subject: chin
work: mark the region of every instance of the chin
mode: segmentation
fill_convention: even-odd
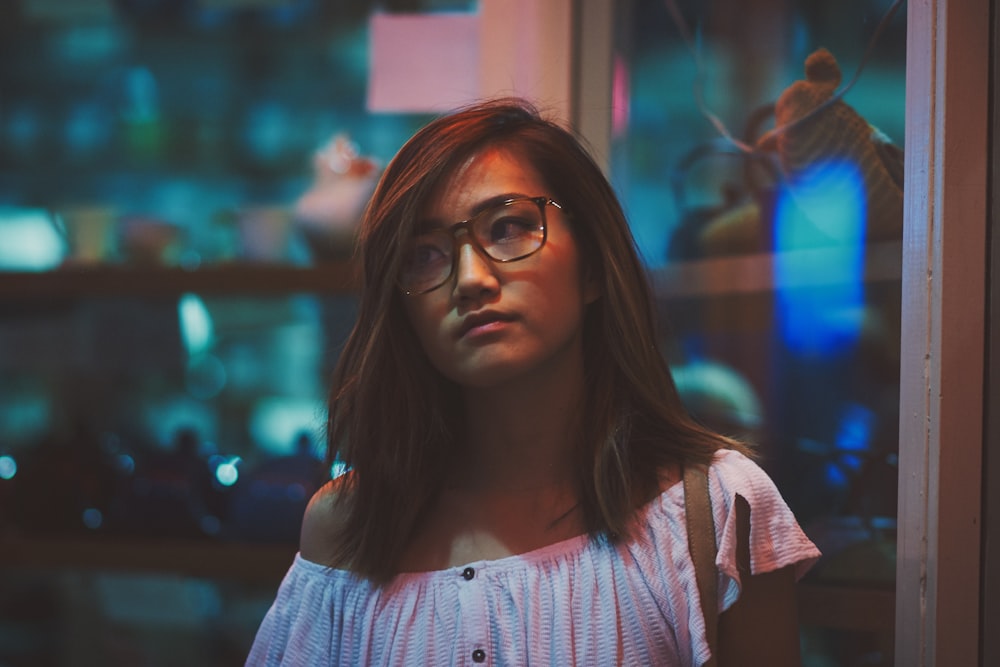
[[[511,382],[525,374],[521,371],[507,367],[492,367],[488,368],[478,368],[473,371],[459,371],[446,375],[461,388],[476,389],[486,389],[495,388]]]
[[[487,360],[480,359],[446,369],[439,369],[445,376],[462,388],[478,389],[495,388],[529,375],[532,369],[538,366],[538,363],[531,360],[506,358],[498,359],[494,358]]]

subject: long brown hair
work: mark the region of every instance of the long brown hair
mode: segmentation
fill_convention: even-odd
[[[352,469],[338,497],[343,515],[332,560],[373,579],[384,580],[395,573],[399,557],[440,486],[446,465],[461,436],[462,419],[458,389],[430,365],[409,323],[396,282],[402,242],[409,237],[422,205],[439,181],[470,155],[489,145],[512,149],[540,173],[552,189],[551,195],[567,209],[585,273],[600,287],[601,297],[587,307],[583,328],[586,382],[585,408],[581,414],[578,474],[583,515],[589,532],[615,539],[623,535],[637,507],[654,496],[659,486],[658,472],[671,463],[708,463],[717,448],[740,445],[706,430],[690,418],[683,407],[659,346],[649,284],[621,207],[610,185],[579,139],[520,99],[487,101],[434,120],[415,134],[388,165],[366,210],[359,234],[361,293],[358,317],[335,370],[328,415],[328,459],[338,458]]]

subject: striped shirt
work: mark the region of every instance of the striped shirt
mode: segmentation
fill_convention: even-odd
[[[349,572],[320,565],[296,556],[255,638],[246,665],[287,666],[338,665],[701,665],[710,657],[686,531],[683,484],[673,484],[638,512],[636,529],[628,540],[617,542],[581,535],[531,552],[432,572],[402,573],[381,587]],[[739,596],[734,499],[738,493],[751,507],[751,570],[755,575],[793,565],[798,579],[821,555],[805,535],[769,477],[760,467],[737,451],[720,450],[708,472],[718,546],[719,610],[728,609]]]

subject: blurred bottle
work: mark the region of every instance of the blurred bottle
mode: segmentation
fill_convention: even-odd
[[[379,164],[374,159],[360,154],[358,147],[347,134],[337,133],[313,157],[313,184],[297,201],[294,208],[295,223],[304,235],[315,260],[320,261],[344,258],[350,255],[361,216],[373,192],[381,171]]]

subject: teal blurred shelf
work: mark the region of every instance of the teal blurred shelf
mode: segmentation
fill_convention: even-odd
[[[179,268],[120,265],[66,268],[49,272],[0,272],[0,301],[23,301],[58,298],[101,298],[123,296],[149,297],[170,296],[191,292],[200,293],[265,295],[295,293],[355,294],[354,267],[350,262],[339,262],[310,267],[257,264],[237,264],[213,265],[191,270]]]
[[[839,249],[816,248],[777,253],[764,253],[702,259],[675,263],[651,271],[650,275],[656,296],[660,299],[765,293],[778,288],[805,288],[829,286],[843,282],[844,271],[835,264],[843,260],[845,254]],[[902,243],[898,241],[866,245],[863,261],[863,274],[858,277],[864,283],[900,281],[902,265]],[[780,282],[775,276],[780,266],[793,267],[789,277]],[[832,270],[825,272],[817,269],[828,265]]]
[[[165,540],[119,537],[89,538],[17,537],[0,540],[0,568],[6,571],[15,569],[52,570],[104,570],[163,573],[218,579],[229,579],[270,584],[279,582],[290,565],[297,550],[297,545],[251,543]]]
[[[218,264],[190,270],[184,268],[123,265],[105,265],[66,268],[49,272],[0,272],[0,300],[29,300],[41,298],[64,298],[130,296],[170,296],[188,292],[262,295],[295,292],[335,294],[354,294],[357,288],[353,264],[347,260],[308,267],[247,263]],[[662,299],[765,293],[776,289],[775,271],[779,262],[792,262],[800,266],[817,266],[837,259],[836,252],[824,248],[790,252],[779,255],[769,253],[713,258],[676,263],[649,271],[656,297]],[[900,281],[902,242],[871,244],[866,249],[862,281],[867,283]],[[814,287],[830,284],[821,272],[813,271],[799,283],[787,284],[783,287]],[[832,271],[829,280],[835,283],[843,272]]]
[[[17,538],[0,541],[0,566],[7,572],[17,569],[46,570],[111,570],[121,572],[146,572],[277,585],[288,569],[296,552],[296,545],[170,541],[133,538]],[[806,626],[829,627],[859,631],[891,631],[893,627],[895,591],[845,583],[834,585],[800,582],[797,588],[801,625]]]

